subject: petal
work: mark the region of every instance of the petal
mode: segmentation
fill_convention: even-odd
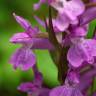
[[[20,70],[26,71],[30,68],[33,67],[36,62],[36,58],[33,52],[28,48],[21,47],[23,48],[18,49],[12,56],[10,60],[10,63],[13,64],[14,69],[17,69],[18,67],[22,69]]]
[[[53,20],[53,26],[57,28],[57,29],[61,31],[65,31],[68,27],[70,22],[69,21],[67,17],[63,15],[59,15],[58,17],[57,15],[57,18]]]
[[[34,82],[33,80],[34,84],[35,84],[39,86],[41,86],[43,82],[43,76],[42,75],[38,70],[37,66],[35,66],[37,65],[33,66],[34,78]]]
[[[10,42],[15,43],[23,44],[24,43],[30,43],[28,42],[32,43],[30,36],[27,34],[25,33],[27,32],[23,32],[21,33],[17,33],[11,37]]]
[[[34,96],[39,96],[40,92],[40,86],[36,86],[34,83],[28,82],[26,83],[21,83],[19,87],[18,88],[19,91],[26,92],[26,93],[31,95]],[[29,96],[29,95],[28,94],[28,96]]]
[[[64,86],[57,87],[53,89],[53,90],[51,91],[49,96],[71,96],[72,90],[70,90],[71,89]],[[69,91],[68,91],[69,90]]]
[[[40,91],[40,96],[49,96],[50,89],[46,88],[41,88]]]
[[[45,22],[38,17],[36,16],[34,16],[35,19],[39,24],[45,28],[46,28]]]
[[[48,39],[44,38],[40,39],[42,38],[34,38],[33,40],[32,38],[33,44],[32,49],[43,49],[54,50],[54,46],[52,45]]]
[[[92,56],[96,56],[96,40],[93,39],[88,39],[86,40],[86,45],[85,46],[89,53],[92,54]],[[86,46],[87,45],[87,46]]]
[[[94,62],[94,56],[96,56],[96,40],[92,39],[86,39],[85,41],[84,39],[84,43],[83,41],[81,45],[80,45],[82,49],[82,51],[85,56],[86,57],[83,57],[85,60],[86,61],[90,64],[93,64]]]
[[[88,39],[84,40],[75,45],[70,48],[68,52],[67,58],[69,62],[69,63],[75,67],[76,67],[76,63],[77,65],[78,68],[81,64],[82,66],[82,63],[85,61],[89,63],[89,64],[93,64],[94,62],[94,56],[96,56],[96,40],[91,39]]]
[[[14,13],[13,12],[13,16],[14,16],[16,20],[21,26],[22,27],[26,30],[32,25],[28,22],[30,21],[28,21],[22,17],[18,16]]]
[[[82,26],[84,27],[77,27],[73,28],[73,31],[71,32],[73,35],[74,36],[86,36],[88,31],[88,27],[86,26]]]
[[[27,92],[34,91],[32,89],[34,88],[34,84],[30,83],[32,82],[28,82],[26,83],[21,83],[19,87],[18,86],[18,90],[23,92]]]
[[[57,11],[58,9],[58,11],[60,14],[64,14],[70,18],[70,20],[76,20],[77,16],[81,15],[84,11],[85,9],[85,7],[82,1],[80,0],[73,0],[69,1],[65,0],[57,0],[51,3],[51,4]]]
[[[90,0],[90,2],[96,2],[96,0]]]
[[[85,80],[81,80],[78,86],[79,89],[83,92],[84,92],[88,89],[89,89],[92,83],[92,80],[87,80],[90,78],[87,78],[86,82]]]
[[[68,51],[67,58],[69,62],[73,67],[77,67],[81,66],[84,60],[83,59],[79,53],[78,55],[78,51],[79,51],[77,47],[76,46],[72,46]]]
[[[54,47],[47,38],[33,38],[28,35],[24,32],[22,33],[18,33],[14,35],[13,36],[10,40],[10,42],[14,43],[23,44],[29,44],[30,45],[31,43],[32,49],[46,49],[53,50],[54,48]]]
[[[79,84],[80,83],[79,78],[79,74],[76,73],[78,72],[72,71],[68,73],[67,79],[70,83],[71,84]]]
[[[81,91],[85,91],[86,89],[90,88],[91,85],[94,77],[96,76],[96,69],[90,69],[90,70],[83,74],[80,78],[80,84],[78,86]]]
[[[62,14],[64,10],[64,5],[66,2],[66,0],[53,0],[53,2],[51,2],[51,6],[57,10],[58,12]]]
[[[38,86],[37,87],[34,83],[28,82],[26,83],[21,83],[19,87],[18,88],[19,91],[26,92],[32,96],[46,96],[44,95],[49,96],[50,89],[46,88],[42,88]]]
[[[83,96],[82,93],[77,89],[79,88],[76,88],[68,86],[62,86],[55,88],[51,91],[49,96]]]
[[[85,11],[84,14],[83,13],[80,17],[80,25],[83,25],[88,24],[88,23],[96,18],[96,8],[94,7],[92,8],[90,8]]]
[[[31,28],[33,27],[29,27],[26,31],[26,32],[31,38],[35,36],[33,35],[35,35],[40,32],[39,28],[37,27]]]
[[[77,16],[81,15],[83,13],[85,9],[85,7],[84,3],[80,0],[72,0],[68,2],[67,2],[64,7],[64,13],[72,20],[76,20]]]
[[[34,10],[38,10],[43,3],[46,3],[46,0],[39,0],[39,2],[33,5]]]

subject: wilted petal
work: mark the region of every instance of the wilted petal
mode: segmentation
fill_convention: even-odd
[[[33,67],[36,62],[36,58],[33,52],[28,48],[21,47],[23,48],[18,49],[12,56],[10,60],[10,63],[13,64],[14,69],[17,69],[18,67],[22,69],[20,70],[26,71],[32,67]]]

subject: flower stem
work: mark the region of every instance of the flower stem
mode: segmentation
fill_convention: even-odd
[[[89,3],[89,0],[81,0],[85,3]]]
[[[60,52],[60,54],[58,64],[58,78],[62,86],[63,83],[64,85],[64,81],[65,81],[68,69],[68,64],[66,56],[67,54],[67,49],[69,48],[65,48],[63,47]]]
[[[92,2],[94,3],[90,3],[86,4],[86,8],[96,7],[96,3]]]
[[[95,77],[93,77],[91,89],[91,96],[92,96],[92,95],[94,92],[94,85]]]
[[[55,49],[55,51],[49,51],[51,55],[52,59],[56,65],[58,69],[58,80],[60,81],[61,85],[64,84],[65,79],[67,74],[68,67],[67,63],[68,65],[66,56],[67,54],[67,50],[65,49],[69,49],[64,47],[65,46],[62,47],[61,43],[60,45],[56,37],[56,32],[55,34],[52,22],[52,15],[51,8],[49,5],[49,25],[47,25],[46,19],[45,21],[46,25],[45,23],[46,27],[46,31],[48,32],[50,42],[54,45]],[[63,37],[63,34],[62,35]],[[55,54],[57,55],[54,55]]]

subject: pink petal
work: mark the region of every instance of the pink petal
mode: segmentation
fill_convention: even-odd
[[[13,64],[14,69],[21,68],[21,70],[26,71],[31,68],[33,67],[36,62],[36,57],[32,51],[28,48],[23,47],[19,49],[11,56],[10,61],[10,63]]]
[[[78,50],[76,46],[72,46],[69,50],[67,56],[67,58],[69,62],[73,67],[77,67],[81,66],[84,60],[83,59],[80,55],[79,53],[78,55],[78,51],[76,50]]]

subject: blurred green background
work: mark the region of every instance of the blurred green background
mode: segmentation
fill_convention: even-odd
[[[15,71],[13,69],[11,64],[9,64],[9,59],[11,55],[15,50],[15,49],[21,47],[18,45],[14,45],[9,42],[10,37],[15,33],[24,31],[17,23],[13,17],[12,14],[14,12],[19,15],[20,15],[29,20],[30,20],[33,25],[36,25],[36,23],[33,17],[33,14],[36,13],[36,15],[41,16],[41,18],[43,13],[43,17],[45,12],[46,12],[45,9],[41,8],[42,12],[38,11],[37,13],[35,12],[33,12],[32,7],[33,3],[39,1],[33,0],[26,0],[28,1],[20,0],[0,0],[0,95],[3,96],[23,96],[23,93],[21,93],[17,91],[17,87],[21,82],[25,82],[33,80],[32,79],[32,70],[30,69],[29,71],[25,72],[23,72],[19,69]],[[39,70],[43,73],[45,84],[49,86],[49,87],[56,86],[54,85],[58,84],[56,77],[57,77],[57,72],[56,68],[53,64],[47,51],[36,50],[37,57],[38,61],[38,64]]]
[[[32,79],[32,70],[30,69],[29,71],[25,72],[23,72],[19,69],[15,71],[13,69],[11,64],[9,64],[9,59],[11,55],[15,50],[15,49],[21,47],[18,45],[14,45],[9,42],[10,37],[15,33],[18,32],[22,32],[24,31],[16,22],[12,15],[13,11],[14,12],[19,15],[22,16],[30,21],[31,21],[32,25],[36,25],[36,22],[33,17],[33,14],[35,14],[41,17],[42,17],[47,14],[45,6],[40,9],[42,11],[34,12],[32,9],[32,7],[33,3],[39,1],[37,0],[26,0],[28,1],[20,0],[0,0],[0,95],[3,96],[21,96],[25,95],[25,96],[27,95],[17,91],[17,87],[21,82],[25,82],[33,80]],[[35,51],[37,55],[38,65],[39,70],[43,73],[44,79],[45,84],[50,87],[54,86],[58,84],[57,77],[57,70],[52,61],[49,55],[47,50],[43,51],[39,50],[37,50]],[[90,38],[92,36],[92,32],[95,27],[96,23],[95,21],[91,23],[89,32],[88,37]],[[40,26],[39,27],[42,29]]]

